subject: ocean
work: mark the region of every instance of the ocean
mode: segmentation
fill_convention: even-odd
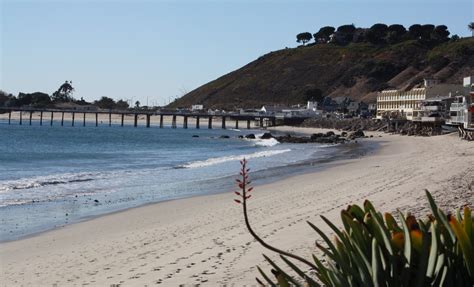
[[[253,140],[237,138],[250,133],[263,134],[261,130],[184,129],[132,127],[128,126],[71,127],[9,124],[0,120],[0,241],[10,241],[108,213],[157,202],[207,194],[232,191],[239,171],[239,160],[245,157],[249,160],[252,178],[255,184],[267,183],[298,173],[312,171],[333,160],[360,156],[369,150],[364,144],[326,145],[312,144],[282,144],[273,139],[265,140]]]

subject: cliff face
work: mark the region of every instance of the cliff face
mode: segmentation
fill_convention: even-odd
[[[322,44],[281,50],[269,53],[239,69],[197,88],[171,104],[170,107],[189,107],[193,104],[202,104],[206,107],[232,109],[236,107],[259,107],[264,104],[292,104],[305,103],[307,90],[321,89],[323,96],[337,97],[342,96],[374,103],[377,91],[388,88],[408,89],[421,83],[424,77],[439,79],[443,83],[462,83],[462,77],[474,73],[474,38],[470,37],[430,47],[413,40],[391,45],[380,46],[364,43],[353,43],[347,46],[339,46],[332,44]]]

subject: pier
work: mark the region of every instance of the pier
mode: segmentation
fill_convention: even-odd
[[[61,126],[69,125],[73,127],[77,124],[84,126],[88,124],[98,127],[100,124],[104,125],[103,118],[108,116],[107,125],[112,126],[114,117],[119,125],[123,127],[126,124],[125,117],[132,117],[134,127],[140,126],[140,120],[143,119],[143,126],[149,129],[154,121],[159,128],[164,128],[166,119],[171,120],[171,128],[177,128],[179,122],[182,128],[187,129],[189,125],[189,119],[194,119],[196,129],[200,129],[202,121],[207,122],[207,128],[210,129],[217,127],[212,123],[215,123],[223,129],[227,129],[228,123],[235,123],[233,128],[238,129],[239,123],[244,123],[246,128],[258,127],[263,128],[277,125],[277,120],[275,116],[262,114],[248,115],[241,115],[237,113],[204,113],[182,112],[158,111],[118,111],[112,110],[108,111],[102,110],[75,110],[53,109],[17,108],[0,108],[0,114],[8,113],[8,125],[17,124],[21,125],[25,124],[23,117],[28,115],[28,125],[32,125],[33,119],[33,115],[39,115],[39,125],[42,126],[44,121],[49,121],[51,127],[54,123]],[[12,118],[12,113],[19,113],[18,121]],[[55,122],[55,115],[61,114],[59,119]],[[70,119],[70,122],[65,121],[65,117]],[[303,117],[297,121],[304,121]],[[284,120],[279,119],[282,124]]]

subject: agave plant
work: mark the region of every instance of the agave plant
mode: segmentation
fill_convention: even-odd
[[[292,277],[283,268],[268,257],[263,255],[273,268],[272,272],[274,276],[267,275],[261,268],[257,267],[263,279],[256,278],[259,285],[283,286],[298,285],[314,286],[474,286],[474,225],[470,208],[466,206],[463,211],[457,210],[455,215],[447,215],[438,208],[430,193],[426,191],[432,214],[425,220],[417,220],[413,215],[400,213],[395,216],[390,213],[383,214],[376,210],[370,201],[366,200],[362,206],[352,205],[341,211],[342,230],[325,217],[321,216],[324,222],[331,228],[335,235],[334,241],[330,240],[328,235],[309,221],[308,223],[325,242],[326,246],[315,244],[328,259],[326,263],[313,254],[311,261],[270,245],[260,238],[249,223],[247,204],[251,190],[246,159],[241,162],[242,168],[240,174],[241,178],[237,180],[240,191],[235,192],[239,199],[234,200],[242,205],[246,226],[253,237],[265,247],[279,254],[282,260],[299,278]],[[301,270],[294,261],[298,261],[315,271],[314,279],[309,272]]]

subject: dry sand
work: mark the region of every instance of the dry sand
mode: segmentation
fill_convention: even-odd
[[[8,286],[23,285],[27,286],[76,285],[107,286],[114,284],[129,286],[157,285],[170,286],[201,283],[211,286],[227,284],[232,285],[256,284],[254,279],[257,275],[256,264],[268,269],[261,254],[265,253],[277,260],[277,255],[264,249],[249,235],[243,223],[241,207],[233,202],[234,194],[228,193],[198,197],[155,204],[101,217],[28,238],[0,245],[1,271],[2,284]],[[367,140],[380,142],[382,149],[366,157],[330,164],[324,171],[296,176],[270,184],[257,187],[249,203],[251,222],[259,234],[270,243],[308,258],[315,251],[314,242],[320,239],[304,221],[308,220],[328,230],[318,216],[323,215],[339,223],[338,212],[351,203],[362,203],[364,199],[371,199],[376,206],[385,211],[393,211],[398,208],[418,214],[427,210],[424,188],[430,189],[443,208],[451,208],[468,204],[473,205],[474,144],[460,140],[455,134],[428,138],[391,135],[382,134],[381,138],[375,133],[375,137]],[[314,132],[306,129],[299,132]]]

